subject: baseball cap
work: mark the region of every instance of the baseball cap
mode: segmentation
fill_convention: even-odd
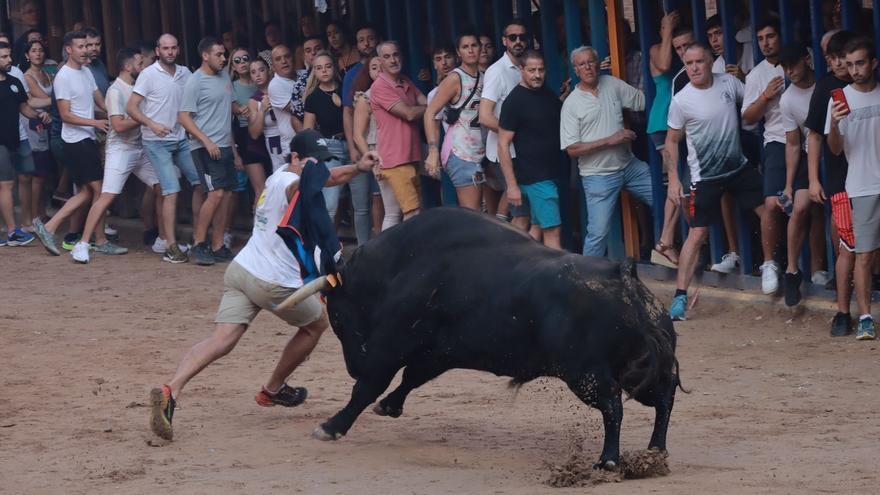
[[[301,159],[310,157],[322,160],[328,160],[336,157],[327,149],[326,141],[315,129],[306,129],[297,133],[292,140],[290,144],[290,151],[297,154]]]
[[[784,45],[779,52],[779,64],[785,64],[794,63],[804,58],[808,53],[806,46],[802,43],[798,42],[792,42]]]

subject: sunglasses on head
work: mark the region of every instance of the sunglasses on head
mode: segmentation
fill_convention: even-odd
[[[238,64],[238,63],[247,62],[250,60],[249,56],[245,55],[246,56],[234,57],[233,59],[233,63]]]
[[[506,39],[511,42],[514,42],[518,40],[525,42],[529,41],[528,40],[528,35],[526,34],[510,34],[505,36]]]

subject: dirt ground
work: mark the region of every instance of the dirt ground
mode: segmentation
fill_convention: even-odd
[[[504,378],[471,371],[451,371],[411,394],[402,417],[394,420],[365,412],[345,438],[330,444],[310,438],[312,429],[343,406],[354,383],[345,371],[339,343],[331,332],[325,335],[312,357],[290,380],[311,390],[308,402],[297,408],[260,408],[253,399],[292,330],[269,314],[261,314],[233,353],[201,373],[183,393],[175,419],[175,441],[162,447],[148,432],[148,389],[169,379],[185,350],[212,330],[211,320],[220,297],[224,266],[171,265],[139,247],[123,258],[94,257],[91,266],[74,265],[68,255],[54,259],[38,246],[0,249],[0,267],[4,276],[0,295],[0,493],[20,494],[83,493],[141,494],[159,488],[168,493],[265,493],[368,494],[503,493],[532,494],[601,493],[876,493],[880,403],[876,378],[880,363],[879,343],[828,338],[829,315],[809,312],[792,320],[788,312],[767,305],[722,305],[702,300],[688,321],[677,325],[683,381],[691,394],[678,394],[669,434],[669,476],[589,487],[555,488],[547,484],[552,471],[582,447],[585,457],[597,459],[602,437],[600,413],[583,405],[556,379],[529,382],[515,396]],[[632,401],[626,403],[621,449],[635,451],[647,447],[654,412]],[[668,302],[668,287],[656,290]]]

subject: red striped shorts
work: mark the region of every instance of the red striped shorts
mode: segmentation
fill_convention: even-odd
[[[831,198],[831,214],[832,220],[837,230],[841,245],[845,249],[850,252],[854,252],[855,248],[855,235],[853,227],[852,212],[851,204],[847,193],[844,191],[834,194]]]

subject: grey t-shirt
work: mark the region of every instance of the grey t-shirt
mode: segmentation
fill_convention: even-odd
[[[187,81],[184,88],[182,102],[180,111],[192,112],[195,125],[219,147],[223,148],[232,146],[232,83],[227,71],[221,71],[215,75],[209,75],[197,69]],[[205,147],[199,140],[190,137],[191,150]]]

